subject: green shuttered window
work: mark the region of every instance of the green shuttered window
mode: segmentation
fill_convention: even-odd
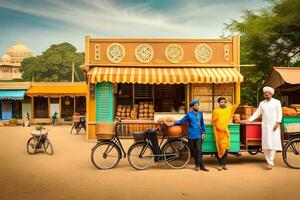
[[[102,83],[97,83],[96,88],[96,122],[113,122],[114,116],[114,102],[113,87],[112,83],[104,82],[100,82]]]

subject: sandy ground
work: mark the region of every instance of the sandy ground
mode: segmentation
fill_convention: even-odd
[[[122,159],[115,169],[102,171],[95,169],[90,160],[90,152],[94,143],[85,141],[86,135],[69,135],[70,126],[61,126],[53,127],[49,126],[50,132],[49,137],[54,147],[54,155],[50,156],[42,153],[34,155],[28,155],[25,147],[30,134],[30,129],[21,127],[0,127],[0,199],[34,200],[39,199],[45,200],[68,199],[119,199],[173,199],[245,199],[300,199],[300,171],[287,168],[283,162],[280,152],[276,157],[276,167],[271,171],[265,170],[265,162],[262,154],[251,156],[245,153],[240,157],[229,156],[229,171],[216,171],[216,161],[209,156],[203,157],[210,172],[194,172],[192,162],[183,170],[171,170],[163,163],[154,166],[145,171],[136,171],[130,167],[126,159]],[[126,151],[133,140],[122,140]]]

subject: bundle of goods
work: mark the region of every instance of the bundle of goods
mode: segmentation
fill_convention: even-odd
[[[80,114],[78,113],[74,113],[72,117],[73,118],[73,122],[79,122],[80,120]]]
[[[154,119],[154,107],[153,103],[149,102],[140,102],[138,108],[139,113],[138,116],[139,119]]]
[[[241,121],[240,116],[240,114],[234,114],[233,119],[233,123],[239,123]]]
[[[252,106],[244,105],[240,105],[237,109],[235,113],[238,114],[240,114],[240,119],[242,120],[247,119],[252,115],[254,110]]]
[[[160,123],[164,123],[168,126],[171,126],[175,120],[173,117],[161,117],[163,118],[159,118],[157,122]]]
[[[298,115],[300,115],[300,104],[291,104],[290,107],[295,109]]]
[[[297,112],[294,108],[284,107],[283,106],[282,111],[283,116],[296,116],[299,114]]]

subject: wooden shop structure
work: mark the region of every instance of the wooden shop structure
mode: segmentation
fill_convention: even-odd
[[[228,39],[117,39],[91,38],[87,36],[85,42],[85,65],[81,67],[86,73],[88,86],[87,105],[87,139],[96,139],[95,128],[97,122],[112,122],[117,118],[121,118],[123,126],[121,135],[128,136],[133,132],[154,126],[155,121],[162,116],[168,116],[179,119],[190,110],[188,102],[197,97],[200,101],[200,108],[204,113],[205,123],[210,123],[212,110],[216,107],[218,96],[225,96],[232,104],[240,99],[240,83],[244,80],[240,72],[240,39],[238,35]]]

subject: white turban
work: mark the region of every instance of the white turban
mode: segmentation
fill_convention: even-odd
[[[274,92],[274,89],[270,87],[267,86],[263,88],[263,92],[265,93],[266,92],[270,92],[273,96]]]

